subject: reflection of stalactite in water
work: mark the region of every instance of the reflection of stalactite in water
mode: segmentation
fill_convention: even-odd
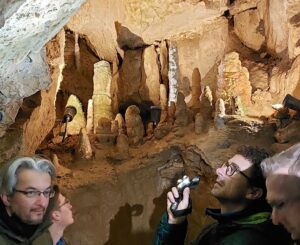
[[[172,102],[176,103],[177,99],[178,85],[178,74],[177,55],[177,48],[175,44],[174,43],[170,43],[169,52],[169,68],[168,72],[169,84],[169,107],[171,103]]]

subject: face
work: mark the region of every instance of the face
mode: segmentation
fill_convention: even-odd
[[[49,201],[49,197],[46,197],[42,194],[36,197],[27,197],[24,193],[18,192],[14,192],[13,195],[8,196],[4,194],[2,197],[2,199],[7,208],[9,215],[14,214],[18,216],[24,223],[31,224],[38,224],[42,222],[46,210],[48,206]],[[42,192],[51,189],[51,178],[49,174],[40,172],[33,170],[28,170],[26,169],[19,172],[17,176],[17,183],[15,189],[22,191],[40,191]]]
[[[66,227],[74,223],[72,208],[72,205],[71,205],[69,200],[64,196],[61,194],[59,194],[58,203],[59,201],[59,208],[56,210],[52,212],[54,212],[52,216],[53,218],[53,220],[51,220],[55,223],[58,222],[64,227]]]
[[[275,174],[267,177],[266,183],[267,189],[267,199],[269,203],[273,208],[272,215],[272,220],[275,225],[282,224],[287,230],[291,235],[292,239],[296,240],[300,239],[300,192],[299,188],[300,184],[300,178],[295,176],[279,174]]]
[[[238,172],[242,171],[249,176],[246,170],[253,165],[252,163],[241,155],[236,155],[229,159],[227,163],[232,165],[238,167],[239,171],[237,171],[231,176],[226,175],[226,166],[223,165],[216,170],[217,178],[211,192],[217,199],[221,201],[224,200],[232,202],[237,202],[245,200],[246,193],[249,188],[248,180]]]

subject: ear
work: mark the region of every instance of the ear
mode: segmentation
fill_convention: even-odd
[[[250,187],[247,192],[246,195],[246,199],[253,200],[259,199],[263,194],[263,192],[262,188],[254,187]]]
[[[59,211],[52,211],[52,212],[51,216],[52,220],[56,221],[60,221],[61,217],[61,215]]]
[[[10,205],[10,200],[11,198],[5,193],[4,193],[0,195],[2,201],[6,207],[9,207]]]

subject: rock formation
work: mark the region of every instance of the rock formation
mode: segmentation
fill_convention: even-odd
[[[231,107],[233,103],[233,97],[238,96],[240,97],[242,106],[246,107],[251,104],[251,96],[252,88],[249,79],[249,73],[247,69],[241,65],[241,61],[239,59],[239,53],[233,52],[226,55],[223,60],[219,66],[218,83],[217,85],[218,87],[216,92],[217,98],[222,98],[224,101],[227,108],[232,111]]]
[[[127,107],[127,109],[125,115],[125,120],[127,132],[128,140],[129,140],[129,144],[135,146],[141,143],[142,143],[145,131],[144,130],[144,126],[142,122],[142,120],[140,116],[140,111],[138,107],[134,105]]]
[[[94,134],[97,127],[98,127],[98,123],[100,118],[106,118],[110,120],[112,120],[112,109],[111,86],[112,78],[110,64],[106,61],[101,61],[95,64],[94,65],[94,79],[93,77],[94,83],[93,102],[93,106]]]
[[[80,158],[88,160],[92,159],[93,153],[91,145],[87,132],[86,128],[81,128],[80,135],[79,144],[77,149],[77,153]]]
[[[85,128],[86,127],[86,123],[85,116],[82,109],[82,105],[78,98],[74,95],[71,95],[68,100],[66,107],[71,106],[75,107],[77,111],[77,112],[72,121],[67,123],[67,129],[66,127],[67,134],[65,135],[79,135],[81,128]],[[65,126],[66,125],[62,126],[65,127]]]

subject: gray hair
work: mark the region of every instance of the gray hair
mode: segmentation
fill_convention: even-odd
[[[51,182],[54,183],[56,178],[56,173],[55,168],[51,161],[47,159],[43,158],[39,156],[24,156],[15,158],[8,162],[1,168],[0,173],[0,192],[1,194],[5,193],[9,195],[13,194],[18,179],[17,178],[18,173],[24,169],[33,170],[49,174],[51,178]]]
[[[277,154],[272,157],[266,159],[261,163],[261,167],[264,175],[267,176],[274,173],[275,172],[280,169],[287,169],[287,174],[294,175],[300,177],[300,143],[298,143],[283,151]]]

